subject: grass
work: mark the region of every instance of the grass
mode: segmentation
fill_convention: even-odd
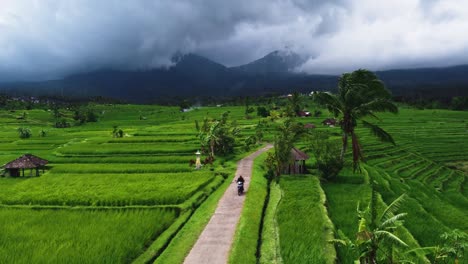
[[[231,161],[229,164],[225,164],[226,168],[225,172],[230,173],[231,176],[228,177],[226,181],[209,196],[206,201],[201,204],[183,227],[171,241],[165,250],[155,259],[154,263],[159,264],[171,264],[182,263],[210,219],[216,208],[219,200],[230,185],[234,177],[235,167],[235,163]]]
[[[277,221],[276,216],[279,204],[282,198],[282,191],[279,185],[275,182],[270,184],[270,192],[268,206],[265,212],[261,241],[260,258],[259,262],[262,264],[278,264],[283,263],[280,250],[280,241],[279,230]]]
[[[0,185],[2,189],[0,196],[0,204],[29,204],[52,205],[103,205],[107,206],[140,205],[181,204],[198,190],[212,181],[215,177],[213,172],[207,171],[199,171],[187,173],[176,173],[114,174],[57,174],[49,173],[40,177],[6,178],[0,179]]]
[[[284,263],[335,263],[336,253],[333,245],[328,242],[333,238],[333,225],[328,217],[327,212],[324,206],[325,200],[318,178],[313,176],[309,176],[291,175],[292,176],[283,176],[280,181],[280,185],[284,195],[278,207],[277,218],[279,229],[281,255]]]
[[[254,160],[252,175],[250,182],[249,188],[245,195],[246,195],[242,212],[235,234],[229,257],[229,263],[251,263],[253,264],[257,262],[257,249],[261,225],[263,209],[267,194],[267,180],[265,176],[266,171],[263,166],[266,155],[265,153]]]
[[[114,262],[129,262],[141,255],[142,262],[152,261],[156,257],[156,263],[182,263],[214,211],[217,203],[230,182],[214,174],[221,171],[232,175],[235,169],[235,160],[245,154],[240,145],[236,146],[237,156],[219,158],[213,167],[195,173],[187,164],[199,147],[194,124],[195,120],[202,121],[205,116],[218,117],[227,110],[241,128],[240,143],[246,136],[254,134],[258,118],[244,119],[244,107],[205,107],[181,114],[176,107],[132,105],[93,105],[100,122],[62,129],[52,128],[53,121],[50,112],[42,110],[19,110],[14,113],[0,110],[0,165],[28,152],[50,160],[48,172],[38,177],[0,178],[0,220],[8,224],[0,224],[0,262],[12,262],[12,257],[17,255],[20,263],[30,258],[38,262],[64,262],[61,253],[72,254],[69,244],[73,243],[80,251],[82,242],[107,252],[109,256],[93,250],[81,251],[81,255],[66,255],[73,261],[86,263],[85,255],[99,263]],[[333,258],[333,251],[326,242],[330,225],[324,205],[326,199],[328,215],[334,226],[353,240],[357,226],[355,211],[357,202],[366,203],[370,193],[369,180],[377,181],[382,204],[390,202],[404,192],[409,196],[400,211],[408,213],[403,230],[399,234],[414,245],[433,246],[441,243],[440,234],[455,228],[467,231],[468,184],[466,169],[468,158],[467,112],[440,110],[420,110],[402,108],[399,115],[382,114],[380,125],[395,138],[397,146],[383,144],[362,128],[357,129],[367,162],[363,174],[355,174],[347,166],[335,181],[321,184],[313,177],[283,177],[280,186],[271,185],[268,205],[262,218],[267,191],[267,181],[263,176],[262,157],[255,162],[255,170],[230,257],[230,263],[325,263]],[[317,124],[316,130],[327,131],[339,142],[341,129],[324,127],[318,124],[329,115],[324,109],[322,117],[298,118],[297,122]],[[160,226],[158,206],[172,208],[177,211]],[[337,254],[340,263],[351,263],[355,256],[338,247]],[[17,127],[29,127],[34,135],[29,139],[18,139]],[[118,125],[126,134],[124,138],[113,138],[111,133],[113,125]],[[271,139],[277,121],[264,131],[266,139]],[[305,139],[295,145],[312,152]],[[95,229],[101,235],[103,243],[92,238]],[[54,250],[40,243],[53,240]],[[28,112],[26,121],[15,119],[24,112]],[[41,129],[47,130],[47,136],[42,138],[38,136]],[[307,227],[303,233],[294,224]],[[113,235],[116,239],[115,245],[108,244]],[[27,247],[17,252],[13,245]],[[256,254],[260,238],[260,260]],[[113,226],[124,229],[117,235]],[[73,227],[80,236],[73,237]],[[326,198],[321,195],[320,186],[325,192]],[[46,219],[57,219],[57,225]],[[63,110],[70,118],[73,113]],[[63,238],[57,230],[64,230]],[[127,245],[117,241],[127,241]]]
[[[171,210],[150,209],[144,210],[41,210],[24,209],[1,209],[0,214],[0,230],[1,234],[0,241],[0,263],[7,263],[127,263],[140,254],[148,241],[157,236],[173,222],[177,216],[175,211]]]

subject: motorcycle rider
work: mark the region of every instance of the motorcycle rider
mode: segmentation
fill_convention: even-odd
[[[238,195],[241,195],[244,191],[244,183],[245,181],[243,177],[242,176],[241,174],[237,180],[236,180],[238,187]]]

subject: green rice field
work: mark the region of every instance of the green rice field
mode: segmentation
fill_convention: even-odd
[[[234,177],[236,161],[249,153],[242,147],[245,137],[256,134],[254,128],[261,118],[254,116],[246,120],[244,107],[203,107],[184,113],[173,107],[142,105],[92,105],[100,121],[67,128],[53,128],[54,120],[49,110],[34,110],[0,111],[0,166],[26,153],[31,153],[49,161],[46,170],[37,178],[31,170],[24,170],[25,177],[0,177],[0,263],[181,263],[210,217],[223,191]],[[402,194],[408,195],[399,211],[408,213],[398,235],[412,248],[442,245],[441,234],[456,229],[468,233],[468,112],[441,110],[418,110],[401,106],[399,115],[381,114],[379,124],[395,138],[396,146],[378,141],[368,131],[357,127],[366,160],[361,173],[355,173],[348,163],[334,182],[321,180],[314,168],[313,150],[305,136],[295,146],[312,156],[306,163],[308,173],[301,175],[284,175],[272,187],[265,177],[264,154],[256,160],[251,184],[252,192],[248,192],[229,263],[241,260],[246,264],[267,263],[353,263],[357,256],[345,248],[329,242],[340,232],[351,240],[355,238],[358,224],[356,214],[356,203],[367,204],[371,194],[370,182],[376,182],[380,206],[387,205]],[[240,131],[233,156],[218,157],[213,166],[204,166],[199,172],[189,165],[200,145],[194,120],[202,121],[206,117],[218,117],[228,110],[231,120],[235,120]],[[314,124],[318,127],[307,132],[328,131],[331,140],[340,141],[341,128],[320,125],[323,118],[332,117],[323,109],[320,117],[296,118],[298,122]],[[395,249],[395,255],[416,263],[433,263],[433,255],[417,253],[406,254],[404,249]],[[274,127],[281,124],[282,120],[268,121],[269,126],[263,131],[266,142],[274,139]],[[32,138],[20,140],[17,130],[20,126],[31,129]],[[114,138],[111,131],[115,125],[124,131],[123,138]],[[28,112],[25,120],[15,118],[24,112]],[[48,131],[45,137],[38,136],[41,130]],[[73,113],[63,110],[68,119]],[[466,256],[459,263],[468,263]],[[345,159],[352,159],[349,151]]]

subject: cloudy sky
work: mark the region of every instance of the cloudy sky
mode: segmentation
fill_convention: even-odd
[[[198,53],[227,66],[240,65],[259,58],[274,50],[286,48],[311,58],[297,70],[313,73],[339,73],[359,68],[379,69],[442,66],[468,63],[468,1],[464,0],[240,0],[131,0],[0,0],[0,80],[27,80],[59,78],[74,72],[103,68],[142,69],[169,65],[171,56],[177,51]]]

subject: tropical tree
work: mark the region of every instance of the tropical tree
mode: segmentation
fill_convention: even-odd
[[[216,153],[223,155],[225,155],[233,152],[235,143],[235,138],[239,132],[239,130],[236,125],[234,121],[228,124],[228,120],[229,112],[224,112],[219,120],[212,120],[205,118],[201,126],[195,121],[195,125],[198,132],[198,136],[200,140],[202,149],[209,148],[209,154],[211,159],[214,159]]]
[[[288,98],[288,102],[287,111],[288,116],[292,117],[296,116],[298,112],[302,110],[303,104],[303,98],[301,94],[297,92],[295,92]]]
[[[349,139],[351,137],[353,158],[353,169],[358,169],[359,161],[363,160],[362,150],[357,136],[355,130],[358,124],[358,120],[361,120],[363,126],[370,129],[373,134],[383,141],[395,144],[392,136],[378,126],[361,119],[367,117],[379,119],[376,115],[377,112],[383,112],[388,111],[394,113],[398,113],[398,108],[391,100],[391,94],[385,87],[382,81],[373,73],[365,69],[361,69],[350,73],[346,73],[341,76],[338,85],[338,94],[335,95],[327,93],[315,93],[314,98],[317,103],[326,107],[337,118],[339,118],[342,131],[342,148],[340,157],[343,162],[347,148]]]
[[[221,133],[222,133],[221,129],[220,122],[216,121],[211,124],[207,132],[202,135],[201,134],[202,144],[207,145],[209,146],[210,150],[210,157],[214,158],[215,154],[215,146],[219,144],[221,141]]]
[[[445,241],[443,246],[442,246],[440,251],[439,258],[442,259],[448,257],[452,257],[454,260],[454,264],[458,264],[460,259],[463,259],[464,254],[464,250],[468,247],[468,234],[458,229],[456,229],[449,232],[446,232],[441,235],[441,238]]]
[[[274,152],[269,154],[266,160],[266,165],[272,173],[273,172],[277,179],[279,179],[279,177],[291,160],[291,149],[293,148],[294,144],[300,137],[303,133],[303,127],[299,124],[295,122],[291,119],[287,119],[278,129],[274,142]]]
[[[344,166],[343,162],[340,158],[340,148],[338,144],[336,144],[335,140],[331,140],[328,132],[324,131],[319,131],[315,130],[309,134],[308,140],[311,147],[311,151],[315,158],[316,162],[316,166],[321,177],[325,179],[332,180],[337,176]]]
[[[393,247],[396,246],[408,247],[408,245],[397,236],[394,232],[402,223],[401,219],[407,215],[405,212],[396,214],[405,198],[405,193],[396,199],[389,205],[385,207],[380,215],[377,211],[377,192],[372,184],[372,190],[371,199],[367,207],[362,211],[358,202],[357,213],[359,219],[358,224],[358,231],[354,242],[343,237],[343,232],[338,232],[341,238],[333,240],[333,242],[346,246],[357,252],[360,264],[374,264],[388,262],[393,264]]]

